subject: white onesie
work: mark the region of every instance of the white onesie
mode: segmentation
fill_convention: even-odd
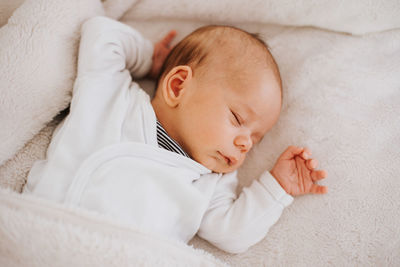
[[[232,253],[242,252],[265,237],[269,229],[279,218],[284,208],[292,202],[293,198],[285,192],[269,172],[265,172],[237,196],[235,192],[238,182],[236,172],[222,175],[215,173],[189,158],[158,147],[156,132],[156,117],[148,96],[131,78],[144,76],[150,69],[152,62],[153,45],[132,28],[119,22],[103,17],[94,17],[83,24],[78,61],[78,72],[73,91],[70,113],[56,129],[47,152],[46,160],[36,162],[30,172],[24,193],[29,193],[68,205],[92,210],[117,218],[124,223],[171,238],[187,242],[196,234],[222,249]]]

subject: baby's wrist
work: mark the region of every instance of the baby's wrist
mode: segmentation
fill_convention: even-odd
[[[278,183],[287,194],[289,194],[289,193],[281,181],[281,180],[277,174],[275,173],[273,169],[269,171],[271,172],[270,173],[272,176]]]
[[[293,197],[289,194],[287,192],[278,181],[274,176],[272,176],[271,172],[265,172],[261,177],[261,178],[260,182],[267,188],[269,193],[274,197],[274,199],[282,204],[286,207],[287,206],[293,201]]]

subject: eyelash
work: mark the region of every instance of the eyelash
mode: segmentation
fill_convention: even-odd
[[[235,118],[236,122],[240,125],[241,125],[241,123],[238,117],[235,112],[234,113],[231,109],[231,112]]]

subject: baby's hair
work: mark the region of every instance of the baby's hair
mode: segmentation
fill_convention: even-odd
[[[265,59],[266,66],[272,70],[278,82],[282,92],[282,83],[278,66],[269,50],[269,48],[265,41],[256,33],[250,33],[248,32],[233,26],[210,25],[201,27],[191,33],[178,43],[171,51],[165,60],[156,83],[156,89],[164,76],[173,68],[180,65],[187,65],[191,67],[194,72],[207,61],[210,52],[214,51],[216,46],[222,47],[227,44],[226,39],[220,37],[230,37],[235,33],[243,44],[255,44],[264,51],[266,56]],[[243,51],[238,51],[236,52],[240,53]]]

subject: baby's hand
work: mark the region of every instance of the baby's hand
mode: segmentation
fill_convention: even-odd
[[[270,172],[288,194],[295,196],[309,193],[322,194],[327,193],[327,187],[318,185],[315,182],[328,176],[324,170],[315,170],[318,164],[317,160],[310,158],[311,152],[306,148],[301,148],[293,146],[290,146],[281,154],[272,170]]]
[[[148,74],[149,78],[157,79],[158,76],[162,66],[167,56],[171,50],[170,45],[170,44],[172,40],[176,35],[176,31],[172,30],[160,41],[154,44],[154,50],[152,58],[152,66],[150,71]]]

